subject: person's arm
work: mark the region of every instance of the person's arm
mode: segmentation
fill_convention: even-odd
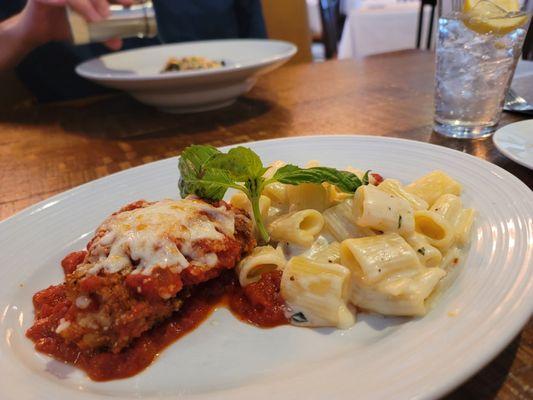
[[[16,66],[26,54],[36,47],[50,41],[70,40],[70,33],[65,10],[66,6],[70,7],[92,23],[106,18],[109,14],[109,4],[107,0],[28,0],[26,5],[22,12],[0,23],[0,72],[6,71]],[[112,49],[117,49],[121,47],[121,41],[116,38],[105,43]],[[117,3],[125,5],[131,5],[133,0],[121,0]]]
[[[0,23],[0,41],[1,45],[0,54],[0,72],[6,71],[16,66],[21,59],[28,53],[31,47],[24,37],[21,27],[20,20],[21,16],[20,14]]]

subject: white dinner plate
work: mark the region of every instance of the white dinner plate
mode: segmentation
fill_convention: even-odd
[[[361,136],[315,136],[246,143],[268,163],[280,159],[302,165],[312,159],[333,167],[357,166],[408,182],[434,169],[444,170],[464,185],[463,203],[478,210],[471,247],[455,282],[425,318],[390,318],[359,314],[357,323],[349,330],[298,328],[291,325],[262,330],[238,321],[224,308],[216,310],[200,327],[170,346],[143,372],[131,378],[100,383],[89,380],[84,373],[34,351],[33,343],[23,335],[33,320],[32,294],[63,279],[59,262],[67,252],[84,247],[95,228],[105,217],[123,205],[138,199],[158,199],[177,196],[177,158],[171,158],[124,171],[80,186],[35,205],[0,223],[0,377],[0,398],[4,400],[36,400],[99,399],[105,395],[120,399],[354,399],[426,399],[441,396],[463,382],[499,353],[522,328],[533,310],[533,194],[521,181],[503,169],[475,157],[442,147],[408,140]]]
[[[231,105],[237,97],[249,91],[255,83],[258,76],[279,67],[296,53],[297,47],[289,42],[261,39],[230,39],[192,42],[152,46],[113,53],[87,61],[77,66],[76,71],[79,75],[104,86],[125,91],[141,102],[154,106],[164,111],[179,113],[204,111]],[[186,56],[200,56],[217,61],[224,61],[226,65],[220,68],[160,73],[170,57],[180,58]]]
[[[498,129],[493,138],[494,144],[505,156],[518,163],[528,168],[533,169],[533,119],[530,119],[510,124]]]

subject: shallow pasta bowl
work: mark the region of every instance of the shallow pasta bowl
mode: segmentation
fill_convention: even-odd
[[[258,76],[279,67],[296,53],[296,46],[285,41],[252,39],[236,39],[234,40],[215,40],[153,46],[132,50],[117,52],[87,61],[77,66],[76,71],[79,75],[104,86],[125,91],[141,102],[171,113],[181,113],[205,111],[230,105],[241,95],[249,91],[255,83]],[[188,56],[200,56],[216,61],[224,61],[225,65],[219,68],[183,71],[161,72],[170,57],[180,58]]]
[[[413,319],[389,318],[360,314],[354,327],[348,330],[308,329],[285,326],[272,329],[259,329],[239,322],[224,308],[215,311],[204,324],[166,349],[149,368],[132,378],[107,382],[92,382],[83,373],[35,352],[32,343],[23,334],[33,321],[32,294],[63,279],[59,261],[70,251],[82,248],[98,224],[108,215],[123,205],[140,198],[152,200],[176,196],[177,158],[163,160],[121,172],[86,184],[39,203],[0,223],[0,349],[0,375],[9,385],[0,385],[0,398],[8,400],[39,399],[98,399],[105,395],[121,399],[221,399],[320,398],[349,399],[355,395],[367,399],[426,399],[439,397],[460,384],[493,358],[519,331],[531,314],[533,307],[533,215],[533,196],[530,190],[514,176],[494,165],[463,153],[430,144],[391,138],[356,136],[318,136],[247,143],[268,163],[280,159],[301,165],[312,159],[333,167],[357,166],[408,182],[432,170],[441,169],[464,185],[464,205],[476,208],[478,213],[470,248],[455,282],[425,317]]]

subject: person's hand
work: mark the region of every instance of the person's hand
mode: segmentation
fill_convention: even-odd
[[[95,22],[103,20],[109,16],[109,4],[107,0],[28,0],[27,4],[20,16],[19,21],[26,41],[32,48],[50,41],[70,40],[70,31],[65,10],[67,6],[81,15],[89,22]],[[120,48],[122,44],[121,39],[112,39],[104,43],[111,49],[115,50]],[[112,2],[128,6],[133,4],[133,0],[117,0]]]
[[[108,0],[28,0],[22,12],[6,20],[0,22],[0,41],[2,48],[0,52],[0,74],[16,66],[33,48],[51,41],[69,40],[71,36],[68,22],[66,16],[66,6],[70,7],[79,13],[89,22],[95,22],[106,18],[109,14],[109,5]],[[113,39],[106,42],[107,46],[112,49],[117,49],[121,47],[122,43],[120,39]],[[132,0],[115,0],[114,2],[127,6],[134,4]]]

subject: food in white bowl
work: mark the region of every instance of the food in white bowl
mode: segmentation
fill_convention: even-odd
[[[77,66],[76,71],[79,75],[104,86],[125,91],[141,102],[156,107],[164,112],[182,113],[206,111],[231,105],[240,96],[248,92],[254,85],[258,77],[277,68],[287,61],[295,54],[297,49],[292,43],[274,40],[256,39],[232,39],[168,44],[117,52],[87,61]],[[213,68],[191,69],[161,73],[162,67],[166,65],[169,55],[178,59],[192,56],[212,61],[229,60],[224,67]]]
[[[219,61],[211,60],[207,58],[198,56],[187,56],[179,58],[172,57],[168,60],[161,72],[184,71],[218,68],[225,66],[225,61]]]

